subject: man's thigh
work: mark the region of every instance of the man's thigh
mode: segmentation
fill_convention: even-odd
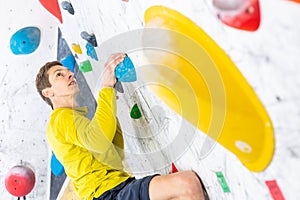
[[[145,177],[140,179],[136,179],[132,181],[123,188],[118,194],[116,198],[116,200],[132,200],[136,199],[143,200],[150,200],[149,193],[149,185],[151,180],[158,175],[156,174],[157,175],[153,175]]]

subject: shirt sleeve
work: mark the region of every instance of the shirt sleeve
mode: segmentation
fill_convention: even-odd
[[[91,121],[84,117],[78,117],[78,119],[75,119],[75,124],[77,131],[77,136],[80,142],[89,150],[95,152],[101,153],[107,151],[107,149],[111,148],[113,139],[114,139],[117,127],[116,108],[116,96],[114,88],[103,88],[99,93],[98,103],[96,111],[94,116]]]

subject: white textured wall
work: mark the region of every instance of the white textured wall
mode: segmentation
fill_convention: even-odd
[[[120,0],[109,1],[101,0],[70,0],[75,10],[74,16],[62,10],[64,23],[60,27],[64,36],[69,44],[79,43],[84,51],[86,42],[80,38],[80,31],[87,31],[96,35],[99,44],[122,32],[143,27],[143,16],[145,9],[152,5],[164,5],[177,10],[190,18],[205,30],[226,52],[232,59],[254,89],[269,113],[273,123],[275,131],[276,147],[273,162],[263,173],[251,173],[229,152],[218,144],[205,159],[199,159],[200,146],[205,136],[201,133],[197,134],[192,144],[176,159],[175,163],[179,170],[192,169],[198,172],[207,186],[212,199],[272,199],[265,184],[266,180],[276,179],[286,199],[299,199],[299,187],[296,183],[300,178],[297,169],[300,165],[300,146],[298,140],[300,130],[298,126],[300,119],[299,92],[300,34],[300,26],[297,25],[300,18],[300,4],[282,0],[269,0],[261,1],[262,22],[258,31],[252,33],[229,28],[218,21],[213,14],[209,2],[198,0],[181,1],[177,0],[154,1],[144,0],[131,0],[127,3]],[[33,83],[33,76],[36,72],[38,66],[45,60],[53,60],[56,56],[56,26],[57,20],[42,10],[36,1],[8,1],[4,7],[1,0],[1,32],[0,105],[1,114],[0,141],[0,176],[1,180],[8,169],[21,160],[31,163],[34,167],[38,176],[37,185],[28,199],[45,199],[46,193],[48,151],[44,136],[47,119],[50,111],[37,96]],[[131,138],[139,138],[138,134],[127,138],[126,145],[130,151],[140,152],[147,151],[160,146],[163,139],[173,138],[172,133],[179,121],[189,130],[194,130],[191,126],[185,123],[156,99],[149,94],[149,98],[139,99],[142,105],[148,104],[150,112],[149,116],[155,116],[154,108],[159,104],[163,109],[163,114],[169,121],[163,132],[164,136],[157,135],[158,141],[131,140]],[[26,56],[15,56],[11,54],[8,45],[10,35],[21,26],[26,26],[26,24],[39,26],[42,31],[42,38],[41,45],[34,54]],[[107,52],[102,52],[96,48],[100,62],[91,61],[95,67],[94,71],[86,74],[85,76],[92,90],[95,90]],[[132,121],[126,116],[132,105],[127,105],[125,100],[132,97],[128,92],[119,99],[119,104],[125,106],[118,113],[121,119],[121,123],[127,130],[141,130],[128,125]],[[232,193],[223,193],[215,175],[214,171],[223,171]],[[139,161],[140,169],[135,165],[134,160],[129,160],[128,164],[137,171],[141,172],[145,169],[155,165],[156,160],[148,160]],[[9,199],[9,195],[0,184],[0,199]],[[168,172],[170,165],[160,169],[151,169],[164,173]],[[164,155],[167,162],[173,156],[168,155]],[[136,85],[129,85],[124,89],[130,89]],[[85,55],[81,55],[80,59],[89,58]],[[145,170],[144,174],[151,172]]]
[[[22,162],[27,163],[32,166],[36,176],[36,184],[33,190],[27,197],[29,199],[38,199],[43,200],[47,199],[49,188],[49,173],[48,166],[49,156],[48,145],[45,136],[45,131],[47,122],[47,118],[50,113],[50,109],[42,101],[36,91],[34,84],[35,76],[41,64],[47,60],[56,58],[57,28],[56,20],[49,14],[45,10],[37,1],[28,0],[22,1],[5,1],[1,0],[0,5],[0,47],[0,112],[1,110],[0,119],[0,200],[16,199],[5,190],[4,183],[4,177],[10,168]],[[39,47],[32,54],[26,55],[14,55],[11,51],[9,45],[10,39],[13,34],[20,29],[27,26],[35,26],[41,29],[41,39]]]
[[[275,129],[276,147],[273,161],[267,170],[261,173],[253,173],[244,168],[242,164],[230,153],[218,145],[214,149],[205,159],[201,160],[199,152],[205,136],[199,132],[194,142],[180,157],[176,162],[180,169],[194,169],[202,176],[209,189],[212,199],[272,199],[264,181],[275,179],[287,199],[297,199],[297,186],[291,183],[299,177],[296,173],[296,166],[300,166],[299,153],[299,146],[296,140],[300,130],[296,126],[300,119],[298,98],[300,94],[297,90],[299,83],[297,78],[300,74],[298,69],[300,50],[300,26],[296,25],[300,15],[300,5],[287,1],[274,1],[268,0],[260,2],[262,19],[259,30],[255,32],[248,32],[230,28],[224,25],[216,19],[209,1],[138,1],[132,0],[127,3],[118,1],[100,1],[71,1],[75,10],[75,15],[71,16],[66,12],[62,12],[65,21],[62,27],[62,32],[69,44],[80,43],[83,48],[86,42],[80,38],[80,31],[86,31],[97,35],[98,45],[121,33],[143,27],[143,18],[144,12],[150,5],[164,5],[177,10],[190,18],[205,30],[230,56],[254,89],[269,113]],[[154,141],[136,140],[131,138],[139,138],[140,134],[133,136],[129,134],[126,141],[129,152],[150,152],[174,137],[172,134],[181,120],[161,104],[162,108],[166,109],[164,115],[169,120],[163,134],[157,136]],[[132,91],[138,84],[130,86],[127,94],[121,96],[119,105],[123,106],[119,114],[124,129],[128,132],[135,130],[143,131],[143,125],[131,121],[128,115],[134,100],[128,100],[134,96]],[[91,62],[95,67],[94,71],[85,75],[92,90],[95,90],[107,52],[102,52],[96,47],[101,62]],[[154,167],[157,160],[150,158],[138,161],[128,160],[134,169],[139,172]],[[232,192],[226,194],[222,192],[214,172],[221,170],[226,177]],[[148,96],[144,99],[138,94],[139,101],[145,110],[153,114],[151,107],[156,106],[157,102]],[[164,162],[168,162],[174,158],[171,154],[165,155]],[[152,169],[165,173],[171,168],[166,165],[163,169]],[[179,124],[188,130],[193,130],[188,124]],[[138,63],[139,57],[133,56]],[[127,98],[127,104],[121,101]],[[162,158],[157,158],[160,162]]]

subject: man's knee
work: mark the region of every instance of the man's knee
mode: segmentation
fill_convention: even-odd
[[[203,196],[203,192],[200,180],[195,172],[191,171],[184,171],[186,172],[181,172],[180,176],[178,176],[179,185],[181,189],[182,195],[186,197],[190,197]]]

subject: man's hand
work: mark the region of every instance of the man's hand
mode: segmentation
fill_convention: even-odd
[[[116,81],[115,73],[115,69],[117,65],[123,61],[126,55],[125,53],[115,53],[117,54],[112,54],[107,61],[104,67],[104,70],[102,76],[101,88],[106,87],[114,87],[115,84],[117,80]]]

